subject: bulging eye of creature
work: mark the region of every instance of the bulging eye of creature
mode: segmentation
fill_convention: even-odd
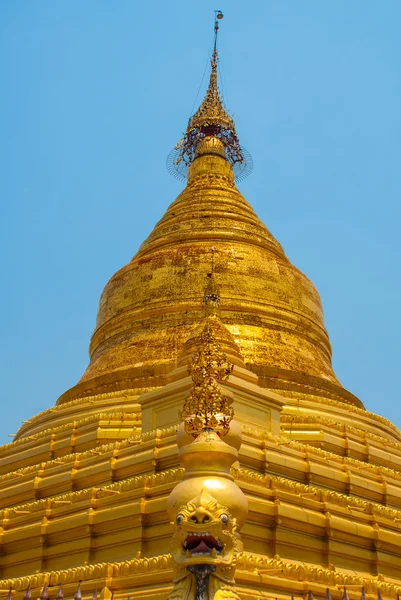
[[[176,521],[177,525],[183,524],[182,523],[184,519],[184,516],[182,514],[178,514],[176,518]]]
[[[224,513],[220,515],[220,519],[223,524],[225,525],[227,524],[229,519],[227,514]]]

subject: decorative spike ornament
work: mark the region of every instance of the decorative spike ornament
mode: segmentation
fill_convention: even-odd
[[[41,600],[48,600],[49,596],[48,589],[48,584],[45,584],[42,591],[41,596],[40,595]]]
[[[82,595],[80,581],[78,584],[77,590],[74,596],[74,600],[80,600],[82,599]]]
[[[8,593],[6,597],[7,600],[12,600],[12,595],[13,597],[12,591],[12,587],[10,586]]]
[[[27,588],[24,593],[23,598],[23,600],[30,600],[31,596],[31,587],[30,583],[29,583]]]
[[[346,587],[344,587],[344,591],[343,593],[342,600],[350,600],[346,590]]]
[[[362,587],[361,596],[361,600],[366,600],[366,596],[365,589],[366,588]]]
[[[64,585],[60,584],[57,594],[56,600],[63,600],[64,598],[63,586]]]
[[[332,600],[331,597],[330,589],[328,588],[326,588],[325,599],[326,600]]]

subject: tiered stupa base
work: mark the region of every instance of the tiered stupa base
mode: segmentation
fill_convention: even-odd
[[[36,598],[46,582],[52,599],[59,585],[63,582],[65,597],[72,597],[79,580],[84,596],[90,596],[94,588],[113,591],[116,598],[166,598],[172,583],[172,562],[169,553],[171,526],[166,520],[166,502],[171,491],[183,475],[176,444],[177,413],[191,384],[184,354],[181,365],[171,373],[167,386],[136,398],[129,393],[84,399],[59,405],[31,419],[29,426],[34,433],[1,448],[0,506],[2,556],[1,589],[12,588],[15,600],[20,600],[29,583]],[[241,533],[245,551],[238,556],[236,574],[237,590],[241,598],[304,596],[308,590],[321,597],[328,586],[333,598],[340,598],[345,584],[351,600],[359,600],[362,585],[367,594],[394,598],[401,587],[401,435],[389,422],[354,406],[338,402],[285,404],[285,399],[260,387],[256,376],[243,367],[234,346],[230,355],[237,363],[224,388],[235,395],[234,408],[242,430],[242,445],[234,478],[249,500],[249,515]],[[52,427],[46,430],[47,419],[51,419]],[[224,349],[230,353],[229,337]],[[108,563],[112,547],[113,563]],[[185,351],[192,351],[190,341]]]

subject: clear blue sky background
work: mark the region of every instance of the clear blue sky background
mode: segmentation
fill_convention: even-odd
[[[254,173],[239,188],[284,247],[291,260],[312,279],[321,295],[332,345],[334,368],[343,385],[360,397],[369,410],[382,414],[401,427],[400,389],[401,333],[400,249],[401,145],[401,0],[269,1],[138,2],[133,0],[44,0],[38,1],[2,0],[0,4],[1,256],[1,444],[8,441],[24,419],[54,404],[60,394],[77,382],[88,362],[87,349],[102,288],[113,273],[130,259],[182,186],[165,172],[165,157],[185,129],[206,65],[213,34],[213,8],[226,13],[221,26],[220,48],[224,98],[235,118],[241,141],[254,157]]]

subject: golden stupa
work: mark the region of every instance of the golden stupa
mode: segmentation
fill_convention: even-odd
[[[217,84],[217,52],[215,43],[208,91],[176,149],[175,167],[189,167],[186,186],[129,263],[113,276],[103,291],[90,348],[90,364],[78,384],[63,394],[54,406],[25,422],[12,442],[0,448],[1,590],[9,599],[116,598],[144,599],[301,598],[397,598],[401,585],[401,432],[387,420],[365,410],[361,401],[341,386],[332,369],[330,340],[325,329],[320,298],[312,283],[289,261],[281,247],[237,189],[234,173],[244,160],[233,121],[224,108]]]

